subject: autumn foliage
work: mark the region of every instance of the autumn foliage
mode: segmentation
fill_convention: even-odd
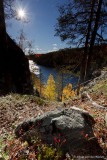
[[[55,82],[53,77],[54,76],[50,74],[49,78],[48,79],[47,84],[45,88],[44,93],[45,98],[47,98],[49,100],[56,100],[56,95],[57,97],[56,91],[56,87]]]
[[[64,87],[62,95],[62,101],[68,100],[71,99],[76,96],[75,92],[72,88],[72,84],[69,83],[69,84]]]

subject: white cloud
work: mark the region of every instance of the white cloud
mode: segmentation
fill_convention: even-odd
[[[59,50],[58,49],[55,45],[53,48],[53,51]]]
[[[25,54],[27,55],[29,52],[29,48],[25,48]],[[35,49],[33,48],[30,50],[34,53],[35,53]]]
[[[58,45],[55,43],[51,45],[55,46],[53,47],[56,47]]]
[[[53,43],[52,45],[53,47],[51,51],[52,52],[53,51],[57,51],[58,49],[57,45],[58,46],[56,43]]]
[[[42,49],[37,47],[36,50],[37,51],[42,51]]]

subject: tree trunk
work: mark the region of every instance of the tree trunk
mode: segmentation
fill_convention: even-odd
[[[88,48],[90,35],[92,24],[94,10],[95,0],[92,0],[91,8],[90,17],[88,25],[86,39],[85,44],[83,57],[80,70],[80,77],[78,85],[77,94],[78,96],[80,89],[80,84],[84,82],[85,78],[87,65],[88,53]]]
[[[101,9],[103,1],[104,0],[99,0],[98,7],[96,14],[96,16],[94,28],[91,38],[89,52],[88,60],[87,65],[86,76],[86,80],[89,79],[90,74],[91,64],[93,52],[93,48],[94,46],[97,33],[99,21],[100,21]]]

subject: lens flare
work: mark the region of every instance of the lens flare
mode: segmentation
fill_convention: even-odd
[[[23,9],[19,9],[18,12],[18,16],[20,19],[24,19],[26,15],[25,10]]]

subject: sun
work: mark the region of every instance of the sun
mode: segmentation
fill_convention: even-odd
[[[18,16],[20,19],[24,19],[26,15],[25,10],[23,9],[19,9],[18,12]]]

